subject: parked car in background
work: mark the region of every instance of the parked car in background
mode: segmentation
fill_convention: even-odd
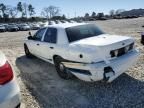
[[[18,84],[17,84],[15,75],[14,71],[6,58],[4,54],[0,51],[0,108],[20,108],[21,101],[20,96],[20,90]]]
[[[52,25],[56,24],[55,21],[50,21],[49,20],[48,25]]]
[[[67,22],[72,23],[76,23],[76,21],[70,20]]]
[[[6,32],[6,29],[4,25],[0,25],[0,32]]]
[[[8,29],[8,24],[3,24],[4,28],[5,26],[6,32]]]
[[[19,30],[22,31],[27,31],[31,29],[29,25],[27,24],[20,24],[19,26]]]
[[[33,30],[37,30],[41,28],[39,24],[31,24],[31,29]]]
[[[54,22],[57,24],[62,24],[61,21],[57,20]]]
[[[48,25],[48,23],[42,23],[44,24],[40,24],[40,26],[41,28],[49,26]]]
[[[61,20],[61,23],[67,23],[67,21],[63,20]]]
[[[139,54],[134,45],[135,45],[134,39],[130,37],[114,35],[110,35],[105,33],[98,28],[95,24],[77,23],[66,23],[64,24],[52,25],[42,29],[38,30],[34,36],[29,36],[25,43],[24,44],[25,53],[27,57],[31,57],[31,55],[34,55],[44,60],[53,64],[55,64],[56,69],[60,77],[66,79],[70,79],[74,75],[80,79],[86,81],[94,81],[105,80],[103,81],[111,82],[123,73],[135,63],[138,58]]]
[[[10,32],[15,31],[19,31],[19,29],[17,25],[13,24],[9,24],[8,26],[7,24],[7,31],[12,31]]]

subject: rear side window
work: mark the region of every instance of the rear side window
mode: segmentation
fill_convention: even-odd
[[[44,40],[44,42],[55,43],[57,42],[57,29],[55,28],[48,28],[45,35]]]

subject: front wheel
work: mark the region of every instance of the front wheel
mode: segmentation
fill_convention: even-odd
[[[62,58],[58,57],[57,56],[54,60],[55,67],[57,72],[60,77],[67,80],[73,78],[73,76],[66,68],[62,62],[63,62]]]
[[[26,57],[31,58],[32,58],[32,55],[29,50],[27,46],[27,45],[24,44],[24,49]]]

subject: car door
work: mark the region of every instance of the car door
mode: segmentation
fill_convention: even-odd
[[[52,62],[53,55],[55,52],[57,41],[57,29],[55,28],[48,28],[43,38],[43,42],[41,44],[41,49],[40,49],[42,53],[42,57],[46,60],[50,62]]]
[[[41,28],[43,29],[38,30],[33,37],[33,41],[32,39],[30,43],[31,44],[31,48],[30,48],[33,54],[37,56],[41,56],[40,50],[38,49],[40,49],[40,45],[42,41],[42,38],[46,30],[46,28]]]

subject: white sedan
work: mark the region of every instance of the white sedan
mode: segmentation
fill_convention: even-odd
[[[37,33],[33,36],[29,36],[24,45],[25,52],[27,57],[31,57],[33,55],[53,64],[55,64],[56,69],[60,77],[65,78],[63,79],[68,79],[72,78],[73,75],[84,81],[95,81],[104,80],[108,82],[110,82],[117,78],[119,76],[126,71],[135,63],[138,58],[139,53],[136,49],[134,45],[134,39],[130,37],[114,35],[110,35],[105,33],[98,28],[95,24],[77,23],[67,23],[65,24],[52,25],[45,28],[43,28],[36,32]]]
[[[21,104],[20,97],[20,90],[18,84],[17,84],[13,69],[12,68],[11,66],[2,52],[0,52],[0,108],[20,108],[20,102]]]

